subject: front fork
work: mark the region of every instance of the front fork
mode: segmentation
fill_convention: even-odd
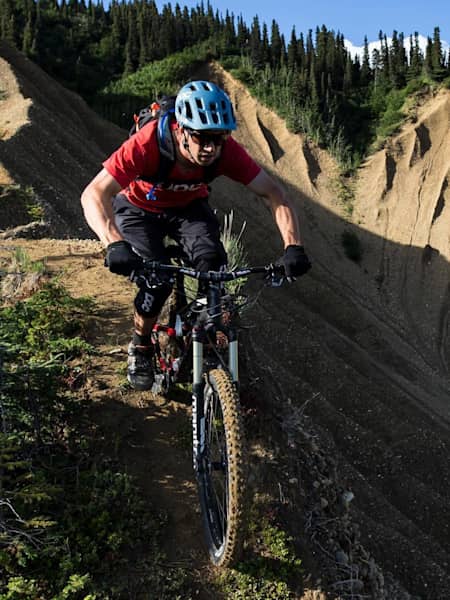
[[[205,446],[205,425],[204,394],[205,390],[204,353],[204,341],[205,335],[203,331],[194,331],[192,344],[193,346],[193,382],[192,405],[193,435],[193,459],[195,472],[200,466],[200,458],[203,454]],[[238,342],[236,332],[230,332],[228,348],[228,368],[233,381],[236,386],[238,385]]]

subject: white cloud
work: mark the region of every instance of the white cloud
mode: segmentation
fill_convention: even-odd
[[[364,53],[364,46],[357,46],[353,45],[351,41],[345,39],[344,42],[346,48],[350,53],[353,58],[358,55],[361,61]],[[418,35],[419,45],[425,55],[426,46],[428,42],[428,38],[422,35]],[[369,52],[369,56],[372,57],[372,53],[374,49],[380,49],[381,44],[379,40],[368,43]],[[442,51],[446,53],[449,51],[449,44],[445,41],[441,40]],[[405,36],[404,43],[405,48],[408,54],[410,47],[409,36]],[[387,37],[387,41],[389,46],[391,45],[392,41],[392,37]]]

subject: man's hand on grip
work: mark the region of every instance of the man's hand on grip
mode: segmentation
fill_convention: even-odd
[[[110,243],[107,247],[106,250],[105,266],[107,266],[111,272],[122,275],[128,276],[136,269],[142,265],[142,260],[133,250],[129,242],[123,240]]]
[[[311,264],[306,254],[303,246],[297,245],[290,245],[286,247],[283,258],[283,264],[285,268],[285,274],[288,279],[293,279],[306,273],[311,268]]]

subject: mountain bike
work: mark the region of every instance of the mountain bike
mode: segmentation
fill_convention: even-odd
[[[192,370],[192,402],[193,458],[207,547],[211,561],[217,566],[230,566],[238,560],[244,536],[244,517],[246,500],[245,485],[247,464],[242,416],[239,402],[238,315],[248,303],[248,297],[227,290],[227,282],[233,282],[261,273],[267,286],[280,286],[284,279],[282,266],[269,265],[260,267],[238,268],[228,271],[199,272],[185,265],[180,258],[177,265],[145,261],[142,270],[134,274],[133,281],[150,286],[169,280],[174,288],[152,332],[155,380],[152,392],[166,394],[171,386]],[[186,290],[188,279],[198,281],[198,290],[190,301]]]

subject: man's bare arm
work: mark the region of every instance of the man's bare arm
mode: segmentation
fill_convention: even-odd
[[[274,219],[280,231],[284,244],[284,249],[291,245],[302,245],[298,219],[296,214],[290,203],[289,199],[285,190],[262,169],[260,172],[247,186],[251,191],[267,200],[271,209]]]
[[[103,168],[88,185],[82,193],[81,200],[85,218],[89,226],[96,234],[105,247],[112,242],[122,240],[123,238],[115,223],[112,203],[112,199],[121,189],[120,184]]]

